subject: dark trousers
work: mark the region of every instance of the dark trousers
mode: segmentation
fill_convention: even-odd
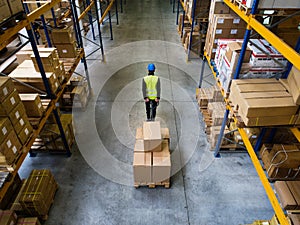
[[[158,103],[154,100],[150,100],[147,102],[145,102],[146,108],[147,120],[154,120],[156,115],[156,109],[158,105]]]

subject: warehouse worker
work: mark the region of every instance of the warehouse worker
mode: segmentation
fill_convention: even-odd
[[[160,98],[160,91],[161,93],[160,84],[160,80],[157,75],[156,77],[154,74],[155,70],[155,65],[153,64],[149,64],[148,67],[148,76],[143,77],[142,85],[143,95],[146,107],[147,121],[154,121],[155,119],[156,113],[156,109],[159,104]]]

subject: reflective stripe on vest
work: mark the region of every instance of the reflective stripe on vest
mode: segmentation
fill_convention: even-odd
[[[158,80],[158,76],[150,75],[145,77],[144,76],[144,80],[146,84],[146,96],[151,100],[155,100],[157,96],[157,91],[156,87]]]

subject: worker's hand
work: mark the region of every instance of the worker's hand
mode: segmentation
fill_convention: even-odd
[[[158,102],[161,100],[157,98],[156,97],[155,101]]]
[[[149,98],[145,98],[145,102],[149,102]]]

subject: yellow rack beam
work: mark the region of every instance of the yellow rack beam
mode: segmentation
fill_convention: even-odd
[[[237,14],[252,28],[256,31],[275,48],[288,60],[299,70],[300,70],[300,54],[296,52],[293,48],[288,45],[258,21],[255,19],[253,15],[246,15],[245,12],[241,11],[237,6],[230,2],[230,0],[224,0],[225,3]]]
[[[112,0],[106,9],[99,21],[100,25],[102,23],[105,17],[108,13],[113,5],[113,4],[115,0]]]
[[[299,142],[300,142],[300,132],[298,128],[294,127],[295,128],[290,128],[290,129]]]
[[[79,21],[83,19],[83,18],[88,12],[89,10],[90,12],[91,8],[95,3],[95,2],[96,1],[92,0],[87,8],[82,12],[78,18]]]

